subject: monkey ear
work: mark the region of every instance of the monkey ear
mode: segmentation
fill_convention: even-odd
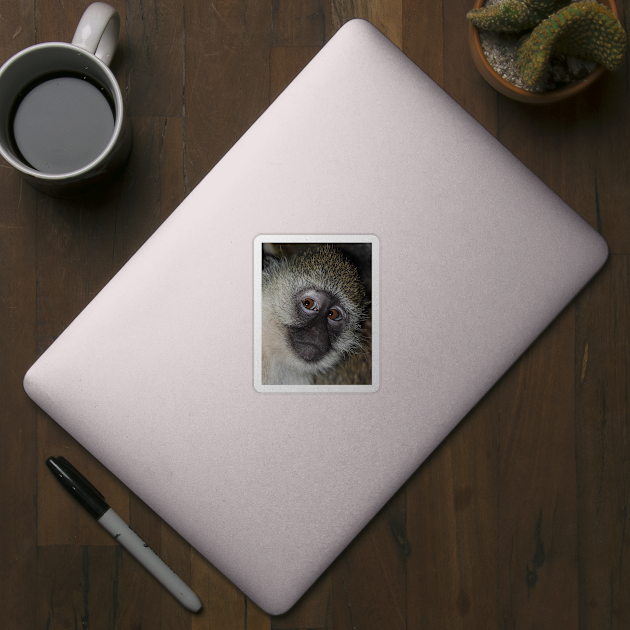
[[[273,243],[262,243],[262,248],[263,256],[276,256],[277,254],[275,246]]]
[[[263,270],[273,265],[279,261],[279,252],[275,244],[271,243],[262,243],[262,266]]]
[[[263,253],[262,260],[262,266],[263,270],[268,268],[278,263],[279,262],[279,258],[275,256],[269,254]]]

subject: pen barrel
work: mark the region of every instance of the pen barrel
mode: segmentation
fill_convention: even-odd
[[[198,611],[202,604],[194,592],[157,555],[127,524],[111,507],[97,521],[147,569],[178,601],[188,609],[194,612]]]

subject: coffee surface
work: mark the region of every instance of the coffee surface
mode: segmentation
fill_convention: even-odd
[[[114,115],[103,89],[82,78],[71,76],[58,76],[39,83],[26,92],[16,109],[13,121],[13,134],[16,145],[25,160],[35,169],[45,173],[58,174],[76,171],[95,160],[105,149],[114,132]]]

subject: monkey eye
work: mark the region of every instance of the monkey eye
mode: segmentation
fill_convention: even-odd
[[[328,318],[335,321],[338,321],[342,319],[342,317],[341,312],[337,309],[333,308],[329,310],[328,314]]]
[[[313,299],[309,298],[304,298],[306,299],[302,300],[302,304],[306,309],[311,310],[316,310],[317,306],[316,302]]]

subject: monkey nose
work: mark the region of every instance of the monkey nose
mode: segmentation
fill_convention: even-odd
[[[319,345],[323,344],[327,346],[329,341],[327,331],[325,325],[317,324],[310,329],[310,334],[313,342]]]

